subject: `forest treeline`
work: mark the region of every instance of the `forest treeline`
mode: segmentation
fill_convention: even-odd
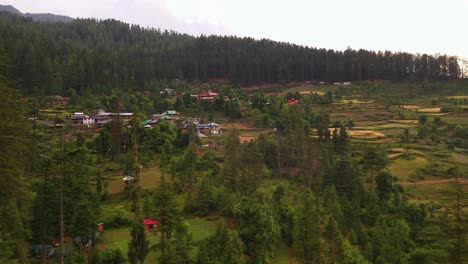
[[[133,25],[114,20],[77,19],[69,23],[35,22],[31,19],[8,13],[0,13],[0,48],[5,50],[12,68],[11,72],[15,81],[12,86],[19,88],[28,94],[65,94],[72,88],[81,95],[88,91],[102,93],[112,88],[139,90],[154,88],[154,81],[173,78],[196,80],[226,79],[234,83],[249,84],[311,80],[332,82],[339,81],[357,81],[374,79],[399,81],[406,80],[442,80],[458,78],[460,72],[457,57],[444,55],[413,54],[404,52],[357,50],[349,49],[341,51],[314,48],[264,39],[259,40],[229,36],[192,36],[171,31],[165,31]]]

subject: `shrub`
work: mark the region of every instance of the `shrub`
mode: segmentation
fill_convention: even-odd
[[[99,219],[105,224],[105,227],[117,227],[125,225],[129,225],[131,222],[131,215],[128,211],[124,209],[122,205],[112,205],[108,206],[106,205],[102,205],[101,210],[101,215]]]
[[[122,264],[126,262],[126,261],[120,249],[110,249],[108,248],[100,252],[99,251],[95,252],[91,261],[92,264]]]

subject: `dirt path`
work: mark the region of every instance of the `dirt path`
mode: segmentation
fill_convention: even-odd
[[[439,184],[446,183],[458,180],[461,184],[468,184],[468,179],[460,178],[452,178],[448,179],[440,179],[428,180],[424,180],[416,182],[400,182],[400,184],[405,185],[422,185]]]

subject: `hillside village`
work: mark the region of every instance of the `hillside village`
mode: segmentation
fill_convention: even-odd
[[[51,22],[46,14],[39,23],[8,5],[0,15],[0,117],[0,181],[0,263],[25,264],[127,264],[159,263],[164,264],[368,264],[466,263],[468,259],[468,91],[467,63],[454,55],[398,52],[359,49],[333,50],[251,37],[192,35],[106,19],[73,19],[66,22]],[[70,7],[82,3],[54,1],[54,6]],[[267,25],[254,11],[257,27]],[[115,9],[126,9],[127,4],[122,2]],[[428,14],[422,9],[412,14]],[[99,2],[86,4],[88,9]]]

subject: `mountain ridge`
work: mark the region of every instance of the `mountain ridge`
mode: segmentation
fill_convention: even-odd
[[[41,22],[70,22],[74,20],[74,18],[62,15],[60,15],[49,13],[23,13],[13,6],[11,5],[1,5],[0,3],[0,12],[7,12],[15,14],[33,19],[34,21]]]

